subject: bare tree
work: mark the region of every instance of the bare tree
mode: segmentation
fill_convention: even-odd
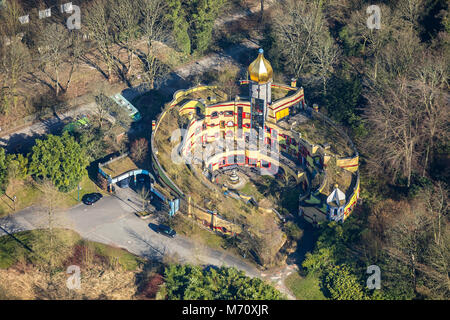
[[[131,145],[130,149],[132,158],[136,161],[142,161],[146,158],[148,151],[148,141],[144,138],[139,138],[141,139],[134,140]]]
[[[46,67],[53,69],[54,74],[49,76],[53,79],[55,85],[55,91],[57,96],[60,91],[60,78],[59,76],[60,68],[67,56],[70,43],[67,29],[65,27],[58,24],[50,24],[45,27],[40,34],[38,41],[38,49],[42,71],[46,72]]]
[[[140,27],[141,31],[146,42],[146,51],[142,59],[142,72],[144,83],[147,83],[149,89],[153,89],[155,78],[164,72],[164,65],[156,58],[156,52],[155,43],[166,40],[167,34],[165,31],[165,27],[168,23],[165,19],[165,13],[168,7],[166,1],[162,0],[140,0],[139,3],[140,12],[142,21]]]
[[[114,101],[102,92],[99,93],[99,94],[95,96],[96,107],[94,116],[98,125],[101,131],[103,129],[103,125],[108,116],[112,110],[114,103]]]
[[[41,241],[38,242],[38,247],[34,247],[34,251],[38,258],[44,261],[45,270],[49,276],[49,285],[53,286],[53,277],[58,268],[70,252],[70,239],[61,227],[69,227],[70,223],[66,221],[63,213],[59,212],[60,198],[60,193],[50,180],[45,180],[37,186],[45,196],[41,200],[40,206],[46,217],[42,223],[43,226],[46,230],[44,234],[45,238]]]
[[[399,83],[395,86],[381,90],[380,88],[374,89],[368,97],[370,100],[370,106],[366,112],[366,116],[372,129],[372,134],[369,147],[373,148],[372,152],[373,156],[371,160],[376,162],[382,166],[385,170],[391,172],[393,182],[396,178],[398,173],[402,173],[407,179],[407,186],[410,187],[412,172],[414,161],[417,156],[417,150],[416,146],[421,138],[420,124],[421,118],[421,111],[415,101],[416,91],[409,81],[399,79]]]
[[[388,235],[389,243],[387,250],[391,255],[401,260],[408,267],[413,287],[415,293],[417,290],[419,271],[418,265],[423,254],[421,251],[424,241],[425,231],[430,222],[430,221],[424,212],[419,208],[413,208],[405,203],[404,205],[403,212],[389,229],[387,233]]]
[[[17,107],[18,95],[17,88],[19,83],[30,66],[31,59],[28,49],[19,39],[13,38],[9,45],[0,45],[0,70],[2,83],[0,87],[3,87],[4,96],[2,110],[4,113],[8,113],[12,102],[12,106]]]
[[[329,34],[325,34],[322,39],[318,39],[319,43],[316,45],[316,49],[313,51],[314,55],[315,67],[316,73],[321,81],[323,86],[323,92],[325,96],[326,94],[327,82],[333,73],[334,67],[337,63],[340,55],[340,52],[338,47],[335,43],[333,38]]]
[[[138,29],[138,13],[139,11],[134,0],[108,0],[108,4],[111,14],[110,24],[114,42],[121,48],[125,49],[127,53],[127,64],[121,70],[122,79],[127,81],[132,69],[133,56],[135,55],[135,49],[132,43],[135,40]]]
[[[399,0],[397,6],[398,7],[401,17],[413,27],[416,28],[419,26],[419,20],[420,16],[424,9],[425,5],[425,1],[423,0]]]
[[[6,0],[4,5],[0,11],[0,21],[2,22],[0,25],[0,36],[8,38],[6,39],[11,40],[17,36],[21,28],[21,23],[20,25],[19,17],[23,15],[23,10],[18,0]]]
[[[362,53],[367,60],[366,62],[368,77],[375,81],[377,78],[380,61],[380,57],[383,53],[385,46],[389,43],[392,38],[392,34],[402,28],[401,18],[386,5],[380,4],[380,9],[383,14],[382,19],[382,25],[381,29],[369,29],[367,26],[367,18],[366,7],[364,6],[357,10],[352,10],[349,20],[346,27],[349,41],[355,44],[362,44]]]
[[[115,59],[114,55],[111,51],[111,47],[113,43],[113,38],[110,32],[110,14],[108,9],[106,0],[94,0],[90,5],[86,15],[84,18],[84,25],[90,37],[95,43],[104,63],[106,64],[106,77],[110,83],[111,82],[114,68],[115,68]]]
[[[143,188],[140,189],[138,193],[138,197],[141,203],[142,209],[143,212],[146,208],[150,198],[150,194],[151,192],[150,190],[143,187]]]
[[[425,139],[425,151],[422,174],[424,177],[428,167],[430,157],[430,153],[433,149],[436,140],[441,141],[448,141],[448,109],[448,104],[449,98],[446,90],[448,87],[448,70],[449,60],[448,55],[439,52],[428,53],[423,55],[422,63],[415,68],[415,76],[420,97],[420,102],[423,107],[424,115],[423,124],[423,128]]]
[[[296,78],[303,74],[321,72],[320,78],[326,86],[326,81],[333,65],[337,62],[338,54],[337,46],[334,44],[334,40],[330,35],[329,30],[324,15],[323,1],[287,0],[279,2],[274,20],[274,28],[277,35],[277,47],[286,60],[286,65]]]
[[[427,294],[432,298],[448,299],[450,295],[450,281],[448,273],[448,264],[450,251],[449,246],[450,231],[447,214],[447,204],[448,198],[446,190],[438,184],[433,187],[426,189],[411,202],[401,201],[395,206],[396,210],[390,219],[388,224],[384,226],[387,241],[384,249],[395,262],[396,266],[391,277],[398,281],[396,272],[407,269],[406,277],[411,283],[416,294],[419,286],[427,288]]]
[[[72,31],[69,35],[69,46],[68,51],[69,49],[70,65],[70,69],[67,81],[65,88],[66,92],[69,89],[74,72],[81,61],[82,56],[85,54],[86,50],[85,42],[82,38],[82,34],[76,31]]]
[[[0,12],[0,75],[0,91],[3,99],[2,110],[3,113],[8,113],[12,102],[13,106],[16,107],[18,98],[17,91],[18,84],[23,76],[25,70],[29,68],[30,56],[27,47],[21,42],[21,38],[19,34],[21,27],[19,19],[23,11],[18,0],[7,0]]]

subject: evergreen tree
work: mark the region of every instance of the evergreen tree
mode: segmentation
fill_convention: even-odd
[[[8,176],[7,163],[7,158],[5,153],[5,149],[0,147],[0,195],[2,195],[5,191],[7,187]]]
[[[250,300],[276,300],[283,299],[281,293],[258,278],[249,278],[241,271],[239,271],[234,268],[222,267],[218,269],[203,269],[199,266],[183,265],[169,265],[165,270],[165,288],[168,300]]]
[[[361,285],[358,281],[357,277],[351,273],[349,268],[345,265],[341,265],[337,266],[334,266],[326,276],[324,282],[326,290],[331,299],[336,300],[364,300],[369,298],[365,294]]]
[[[45,140],[36,140],[36,144],[32,149],[29,171],[36,179],[49,179],[60,191],[67,192],[73,189],[81,180],[86,174],[86,167],[89,163],[86,153],[75,140],[75,139],[66,132],[61,136],[48,135]]]
[[[167,18],[172,24],[174,38],[178,47],[183,53],[187,54],[191,54],[191,41],[188,33],[189,25],[186,18],[186,13],[184,7],[183,9],[182,0],[169,0],[168,3],[169,8],[169,12]]]

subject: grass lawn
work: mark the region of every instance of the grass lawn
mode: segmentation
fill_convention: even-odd
[[[20,261],[27,261],[32,264],[35,265],[42,263],[41,258],[39,258],[39,254],[37,249],[46,239],[46,230],[37,229],[37,230],[18,232],[11,236],[8,235],[0,237],[0,269],[5,269],[10,267]],[[70,244],[74,244],[82,238],[74,231],[63,229],[58,229],[57,236],[61,243]],[[35,251],[33,253],[29,250]]]
[[[19,211],[30,206],[39,204],[39,200],[43,197],[43,194],[34,180],[30,176],[24,181],[20,181],[10,184],[5,194],[0,197],[0,217],[1,217],[14,212],[14,202],[11,200],[14,195],[16,196],[16,211]],[[78,203],[78,192],[76,188],[74,190],[68,193],[60,193],[59,206],[64,209],[70,208]],[[81,190],[80,191],[80,201],[84,195],[90,193],[96,192],[105,193],[87,176],[85,176],[80,183]]]
[[[106,194],[106,192],[98,187],[88,176],[85,176],[82,180],[80,184],[81,189],[80,192],[80,201],[85,194],[93,193],[96,192]],[[78,200],[78,190],[75,188],[76,189],[68,193],[61,193],[61,201],[60,206],[63,208],[69,208],[79,203]]]
[[[197,223],[190,219],[179,214],[174,216],[173,223],[173,228],[177,233],[197,239],[202,243],[212,248],[218,249],[222,249],[226,245],[226,241],[223,237],[212,232],[206,230],[197,225]]]
[[[255,201],[259,201],[265,197],[260,193],[252,182],[247,182],[242,189],[239,190],[239,192],[246,195],[252,196],[257,200]]]
[[[121,266],[128,271],[133,271],[137,269],[144,261],[142,258],[138,257],[123,249],[114,247],[104,244],[96,242],[88,241],[82,241],[87,243],[95,248],[95,252],[100,255],[109,258],[116,258]]]
[[[4,194],[0,196],[0,217],[8,214],[14,211],[14,203],[12,199],[15,194],[16,197],[16,211],[18,211],[32,205],[41,195],[42,197],[42,192],[35,186],[34,182],[31,177],[30,177],[23,181],[12,182]]]
[[[326,300],[326,298],[323,294],[320,289],[319,282],[319,278],[309,275],[305,277],[301,277],[297,272],[295,272],[288,276],[285,281],[285,285],[292,291],[298,300]]]
[[[20,261],[27,261],[33,265],[37,265],[42,262],[39,257],[39,249],[47,238],[46,237],[47,230],[37,229],[39,230],[25,231],[16,233],[12,236],[4,236],[0,237],[0,269],[5,269],[10,267]],[[69,246],[79,245],[88,246],[93,249],[96,255],[106,258],[107,262],[116,259],[118,262],[126,271],[135,271],[145,260],[123,249],[109,246],[101,243],[84,240],[76,232],[65,229],[57,229],[58,235],[57,239]],[[35,253],[32,253],[24,247],[32,249]]]

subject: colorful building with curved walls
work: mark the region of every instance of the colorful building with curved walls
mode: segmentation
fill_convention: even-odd
[[[280,178],[280,174],[292,177],[300,191],[298,202],[299,214],[314,225],[325,220],[344,221],[352,211],[359,196],[359,155],[351,140],[342,129],[315,108],[308,107],[305,100],[303,87],[298,87],[294,79],[289,85],[273,83],[273,69],[261,48],[257,57],[248,67],[248,79],[238,81],[246,93],[230,99],[220,99],[214,96],[191,99],[196,92],[213,88],[209,86],[198,86],[185,91],[179,91],[174,94],[174,99],[153,125],[152,141],[158,132],[158,128],[168,111],[176,109],[180,117],[186,120],[180,127],[184,132],[176,153],[189,164],[202,169],[204,175],[198,179],[208,179],[213,182],[217,174],[230,167],[256,167],[261,175],[270,175]]]

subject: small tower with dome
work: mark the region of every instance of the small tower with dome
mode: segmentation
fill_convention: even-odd
[[[327,207],[328,219],[334,221],[339,221],[343,222],[344,220],[344,213],[346,202],[346,197],[344,193],[339,189],[338,184],[334,184],[334,189],[331,193],[327,198]]]
[[[248,69],[250,79],[249,92],[251,102],[252,112],[251,121],[252,119],[252,128],[257,130],[264,127],[268,111],[268,106],[272,101],[272,94],[271,89],[273,78],[273,70],[269,61],[264,58],[264,50],[259,48],[259,55],[250,65]]]

